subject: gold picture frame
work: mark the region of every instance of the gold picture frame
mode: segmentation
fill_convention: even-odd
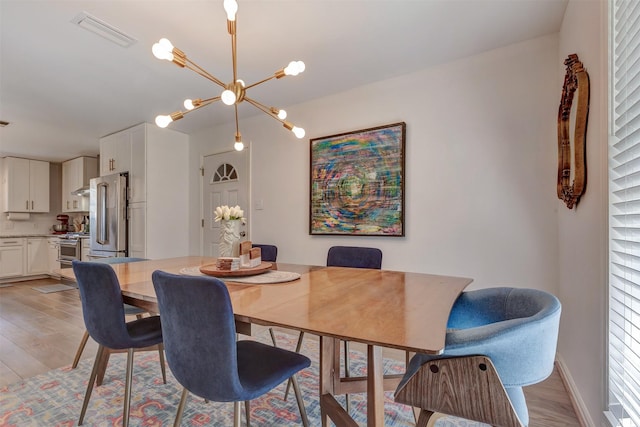
[[[589,76],[583,65],[579,60],[577,54],[572,54],[564,61],[566,71],[558,115],[558,161],[557,184],[557,196],[570,209],[577,205],[586,188],[587,179],[586,160],[586,137],[589,109],[590,87]],[[573,135],[570,133],[573,128]]]

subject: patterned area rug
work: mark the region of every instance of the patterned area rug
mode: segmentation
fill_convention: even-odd
[[[7,386],[0,388],[0,426],[76,426],[93,360],[83,359],[76,370],[65,367]],[[167,384],[162,383],[157,351],[136,353],[135,358],[130,425],[156,427],[172,425],[182,389],[167,368]],[[94,389],[83,426],[122,426],[122,412],[126,354],[116,354],[111,356],[103,385]],[[283,401],[286,382],[274,390],[251,402],[251,421],[253,426],[302,426],[294,395]],[[200,398],[190,394],[182,422],[182,426],[228,426],[233,424],[233,403],[206,403]],[[320,426],[320,410],[318,400],[318,341],[304,340],[302,352],[312,359],[312,366],[299,373],[298,378],[311,425]],[[411,408],[393,402],[393,392],[387,392],[385,400],[385,426],[415,426]],[[351,394],[350,398],[351,404],[351,414],[360,425],[366,425],[366,394]],[[465,420],[446,417],[438,420],[434,425],[438,427],[480,426]],[[351,357],[354,375],[362,374],[366,368],[366,359],[362,353],[353,351]],[[297,336],[277,333],[277,340],[280,347],[294,349]],[[404,363],[385,359],[385,373],[403,373]],[[267,330],[257,338],[264,342],[270,342]],[[344,397],[339,395],[338,399],[344,406]]]

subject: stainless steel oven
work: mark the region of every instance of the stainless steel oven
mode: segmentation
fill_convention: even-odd
[[[80,238],[76,235],[70,235],[66,235],[60,236],[59,251],[59,255],[58,259],[61,268],[71,268],[73,260],[81,260],[81,242]]]

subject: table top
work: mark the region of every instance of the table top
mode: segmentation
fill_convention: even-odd
[[[237,320],[258,324],[280,326],[324,336],[417,352],[437,354],[444,350],[447,320],[453,303],[472,279],[437,275],[380,270],[274,263],[277,270],[301,273],[301,278],[292,282],[256,285],[234,284],[231,277],[226,280]],[[128,303],[137,300],[155,304],[156,298],[151,278],[152,271],[161,270],[177,274],[183,269],[215,263],[215,258],[193,256],[113,265]],[[66,278],[75,280],[72,269],[60,269],[60,274]]]

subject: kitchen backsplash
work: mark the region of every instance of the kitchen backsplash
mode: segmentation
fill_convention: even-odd
[[[53,231],[52,226],[60,223],[56,218],[57,214],[45,213],[47,214],[30,214],[29,220],[12,221],[6,219],[6,213],[0,213],[0,235],[7,235],[28,233],[31,234],[51,234]],[[82,220],[82,214],[71,214],[69,217],[69,223],[72,224],[74,219]]]

